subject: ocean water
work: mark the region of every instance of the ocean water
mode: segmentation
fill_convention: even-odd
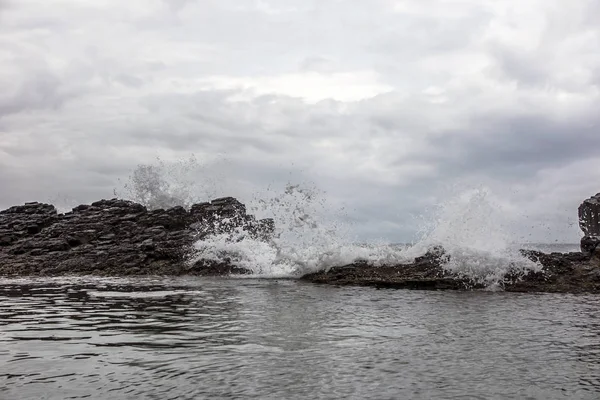
[[[133,279],[64,278],[4,280],[0,282],[0,399],[391,399],[600,399],[600,300],[598,296],[505,293],[485,291],[463,292],[433,292],[311,285],[290,279],[143,278]]]

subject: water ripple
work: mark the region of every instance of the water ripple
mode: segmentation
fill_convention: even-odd
[[[260,399],[416,398],[477,399],[600,399],[600,298],[592,296],[538,295],[481,292],[457,293],[399,291],[315,286],[287,280],[149,279],[62,279],[0,281],[0,398],[13,399],[139,399],[255,398]]]

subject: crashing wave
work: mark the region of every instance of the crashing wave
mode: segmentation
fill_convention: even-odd
[[[194,245],[194,252],[190,262],[200,259],[229,262],[263,277],[296,277],[309,273],[359,261],[368,263],[374,267],[410,263],[433,247],[441,246],[446,250],[443,267],[447,271],[490,286],[498,285],[507,277],[517,277],[540,269],[539,265],[522,256],[513,243],[511,232],[507,227],[507,215],[489,190],[483,188],[468,190],[453,197],[438,206],[435,212],[423,217],[422,236],[411,245],[358,243],[351,233],[352,228],[342,210],[332,206],[325,195],[313,186],[288,184],[280,193],[267,192],[256,196],[248,208],[257,216],[273,218],[275,231],[267,240],[253,236],[243,229],[231,230],[200,238]],[[138,165],[124,188],[126,197],[142,204],[151,209],[171,207],[177,205],[186,207],[208,197],[205,181],[199,191],[197,177],[201,169],[194,157],[178,163],[168,164],[161,161],[154,165]]]

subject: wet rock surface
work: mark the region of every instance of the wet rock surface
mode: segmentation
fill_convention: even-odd
[[[228,197],[192,206],[189,211],[181,207],[148,211],[144,206],[133,202],[117,199],[96,201],[90,205],[81,205],[64,214],[58,214],[54,206],[48,204],[30,203],[0,211],[0,275],[6,276],[25,275],[81,275],[85,274],[104,275],[145,275],[149,274],[170,275],[190,274],[195,275],[212,275],[247,272],[230,265],[204,260],[194,263],[187,262],[193,242],[211,235],[230,232],[236,228],[245,231],[252,237],[266,239],[273,234],[273,220],[257,220],[246,212],[245,206],[234,198]]]
[[[599,193],[583,201],[578,210],[579,221],[579,225],[585,236],[581,240],[581,248],[582,252],[593,253],[600,243],[600,193]]]
[[[542,252],[529,250],[521,250],[522,254],[533,261],[541,264],[542,268],[541,272],[531,273],[506,285],[505,290],[517,292],[546,292],[569,293],[600,293],[600,257],[581,252],[565,253],[553,253],[547,254]]]
[[[349,285],[371,286],[381,288],[417,289],[424,290],[468,290],[485,288],[487,284],[447,271],[442,264],[449,259],[437,248],[424,256],[416,258],[414,262],[409,264],[374,266],[360,262],[306,275],[302,279],[309,282],[342,286]],[[540,265],[542,270],[536,272],[530,271],[524,273],[520,271],[505,276],[503,280],[497,283],[500,289],[513,292],[595,293],[600,293],[600,251],[594,256],[583,253],[553,253],[549,254],[530,250],[521,250],[522,255]]]
[[[358,262],[344,266],[334,267],[328,270],[305,275],[301,279],[309,282],[325,284],[332,284],[341,286],[350,285],[370,286],[381,288],[436,290],[458,290],[482,288],[482,284],[477,284],[469,280],[450,273],[441,266],[446,259],[443,249],[438,247],[433,249],[424,255],[415,259],[414,263],[408,264],[374,266],[364,262]]]

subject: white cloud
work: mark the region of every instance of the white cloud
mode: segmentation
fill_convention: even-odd
[[[371,71],[356,71],[325,74],[314,72],[304,72],[262,77],[246,77],[212,76],[198,80],[202,90],[210,89],[244,91],[243,95],[239,93],[237,99],[250,99],[261,95],[270,94],[284,95],[301,98],[310,103],[315,103],[322,100],[333,100],[348,102],[370,98],[382,93],[391,92],[394,88],[380,82],[377,74]]]

